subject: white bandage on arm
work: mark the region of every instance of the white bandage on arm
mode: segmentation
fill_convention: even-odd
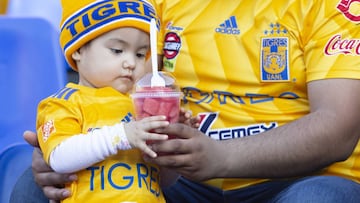
[[[106,157],[117,154],[118,150],[127,150],[132,148],[126,136],[123,123],[120,123],[113,126],[105,126],[99,129],[93,131],[86,134],[81,134],[75,135],[67,139],[60,144],[51,152],[49,160],[50,165],[53,170],[60,173],[70,173],[78,171],[86,168],[98,162],[103,161]]]

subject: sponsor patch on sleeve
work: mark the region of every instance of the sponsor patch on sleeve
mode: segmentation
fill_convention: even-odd
[[[52,133],[56,131],[54,124],[54,121],[52,120],[47,121],[41,128],[42,132],[43,141],[46,142],[48,138],[49,138]]]

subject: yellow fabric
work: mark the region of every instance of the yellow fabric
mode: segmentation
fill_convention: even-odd
[[[164,63],[165,69],[173,73],[184,92],[184,102],[194,113],[202,116],[201,130],[214,139],[224,140],[253,135],[295,120],[309,113],[309,108],[306,82],[330,78],[347,78],[360,79],[360,37],[359,20],[360,8],[354,3],[341,11],[340,0],[261,0],[217,1],[205,0],[201,1],[155,0],[157,4],[157,11],[162,23],[159,39],[159,52],[165,55]],[[356,181],[360,181],[360,144],[348,160],[333,165],[320,173],[325,174],[334,174],[347,177]],[[260,179],[215,179],[206,183],[227,190],[243,187],[264,181]]]
[[[83,0],[79,1],[67,0],[61,0],[63,12],[62,19],[60,25],[61,29],[60,38],[60,43],[65,55],[67,61],[74,70],[77,70],[75,62],[72,60],[71,55],[82,46],[96,37],[114,29],[122,27],[132,27],[137,28],[145,32],[149,33],[150,27],[150,18],[156,18],[156,14],[152,5],[145,0],[103,0],[99,1],[91,0]]]
[[[38,109],[37,130],[40,146],[46,159],[44,160],[49,160],[50,153],[59,143],[73,135],[80,134],[85,134],[92,130],[106,125],[108,126],[113,125],[122,121],[129,121],[133,112],[132,102],[128,95],[124,95],[109,87],[97,89],[81,86],[71,83],[57,93],[41,102]],[[116,155],[112,156],[101,162],[77,173],[79,180],[67,186],[72,192],[72,196],[62,202],[116,202],[116,203],[124,201],[135,202],[165,202],[159,186],[159,168],[154,165],[146,163],[142,160],[141,152],[136,149],[131,150],[121,151]]]

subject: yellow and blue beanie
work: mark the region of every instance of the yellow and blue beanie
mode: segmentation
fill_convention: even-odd
[[[122,27],[133,27],[148,33],[150,32],[150,22],[151,18],[157,19],[156,12],[152,4],[151,4],[146,0],[61,0],[62,6],[62,19],[60,24],[61,28],[60,35],[60,44],[63,50],[66,59],[70,66],[75,70],[77,70],[76,64],[71,55],[82,46],[91,40],[109,31]]]

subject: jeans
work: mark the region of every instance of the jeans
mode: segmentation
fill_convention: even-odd
[[[13,189],[10,199],[10,203],[48,203],[49,201],[44,195],[42,189],[35,183],[31,167],[29,167],[19,178]]]
[[[227,191],[223,191],[213,187],[204,185],[190,181],[184,178],[180,178],[174,185],[163,190],[166,199],[168,203],[360,203],[360,184],[344,178],[335,176],[310,176],[292,180],[277,180],[269,181],[245,188]],[[34,181],[31,168],[29,168],[19,179],[14,188],[11,196],[10,203],[48,203],[49,200],[45,197],[40,187]]]
[[[173,186],[164,189],[164,194],[168,203],[360,203],[360,184],[344,178],[335,176],[311,176],[292,180],[273,180],[245,188],[227,191],[223,191],[216,188],[202,185],[188,180],[184,178],[180,178]]]

